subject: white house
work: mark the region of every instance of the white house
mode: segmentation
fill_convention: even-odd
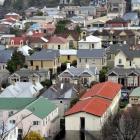
[[[95,85],[85,93],[77,104],[75,105],[65,113],[65,127],[66,131],[71,131],[69,130],[77,131],[82,130],[91,131],[95,131],[97,132],[101,130],[102,128],[102,127],[108,118],[111,113],[112,115],[116,113],[119,105],[119,100],[121,96],[121,85],[116,83],[110,82],[103,82],[105,83],[100,83]]]
[[[20,47],[19,46],[18,51],[19,51],[25,56],[29,56],[31,54],[28,52],[32,50],[32,48],[31,48],[27,45],[25,45]]]
[[[85,36],[84,35],[83,39],[81,39],[78,43],[78,48],[81,49],[101,49],[102,47],[101,39],[92,35],[88,36],[87,37]]]
[[[139,12],[140,8],[140,0],[131,0],[131,7],[132,11],[138,10]]]

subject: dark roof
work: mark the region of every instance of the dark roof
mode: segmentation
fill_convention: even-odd
[[[40,51],[36,52],[30,56],[26,58],[28,59],[26,60],[53,60],[58,57],[59,57],[60,53],[59,55],[59,50],[51,50],[43,49]]]
[[[107,53],[116,54],[120,51],[122,51],[127,57],[127,58],[131,59],[135,58],[140,57],[140,50],[133,50],[128,47],[128,45],[120,44],[114,44],[116,45],[112,45],[107,49]]]
[[[118,17],[115,18],[111,20],[109,20],[105,23],[117,23],[115,22],[121,23],[119,22],[124,23],[129,23],[122,18]]]
[[[86,49],[79,49],[81,50],[77,50],[77,57],[80,58],[102,58],[106,56],[106,54],[105,49],[92,49],[94,50]]]
[[[63,85],[59,84],[52,85],[50,88],[46,89],[46,91],[42,94],[40,95],[43,96],[45,98],[47,98],[51,100],[56,99],[69,99],[77,97],[77,91],[75,87],[74,86],[74,85],[67,83],[63,83]],[[71,88],[72,90],[72,92],[67,93]],[[62,85],[62,89],[61,87]]]
[[[115,67],[117,68],[114,68],[108,71],[107,75],[109,76],[111,73],[114,73],[119,76],[127,76],[131,73],[135,73],[139,75],[140,73],[140,69],[137,68],[137,69],[132,68],[128,69],[121,68]]]
[[[109,30],[103,30],[101,31],[97,30],[91,35],[98,36],[110,36],[111,34]]]

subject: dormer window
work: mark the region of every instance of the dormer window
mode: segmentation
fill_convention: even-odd
[[[21,40],[20,43],[20,45],[23,45],[23,40]]]
[[[119,59],[119,64],[123,63],[122,62],[122,59]]]

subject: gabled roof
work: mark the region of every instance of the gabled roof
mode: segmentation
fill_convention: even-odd
[[[128,12],[130,13],[126,13],[123,17],[123,19],[127,21],[132,20],[138,20],[138,13],[136,12]]]
[[[59,36],[54,36],[50,37],[50,38],[48,43],[57,44],[64,44],[68,42],[67,39],[64,38]]]
[[[58,99],[71,99],[77,97],[77,92],[76,88],[73,84],[65,83],[60,83],[53,85],[49,88],[45,90],[46,91],[41,94],[41,96],[45,97],[43,98],[48,98],[49,100]]]
[[[47,116],[58,107],[53,103],[51,102],[46,98],[39,98],[33,102],[26,107],[26,109],[30,111],[36,116],[42,119],[43,119]]]
[[[85,100],[80,101],[65,113],[65,116],[71,115],[77,113],[84,112],[100,117],[104,114],[111,103],[111,101],[109,101],[109,100],[97,97],[93,97],[95,98],[92,98]]]
[[[40,51],[36,52],[30,56],[26,58],[28,59],[26,60],[53,60],[58,57],[59,57],[60,53],[59,55],[59,50],[51,50],[43,49]]]
[[[71,68],[68,68],[59,75],[59,77],[63,76],[63,73],[65,76],[65,73],[69,73],[72,77],[78,77],[85,72],[89,73],[90,75],[94,75],[98,74],[98,71],[96,67],[86,68],[77,68],[73,66],[69,67]]]
[[[140,97],[140,87],[139,87],[137,88],[136,88],[131,92],[129,96],[132,97]]]
[[[107,82],[101,83],[95,85],[89,90],[81,97],[81,100],[83,100],[87,98],[94,97],[94,96],[101,97],[106,99],[113,100],[116,95],[117,95],[121,88],[121,85],[119,84],[108,81]]]
[[[93,50],[87,49],[80,49],[78,50],[77,51],[77,57],[80,58],[101,58],[106,57],[106,54],[105,49],[91,49]]]
[[[88,43],[92,43],[101,42],[101,39],[92,35],[88,36],[87,36],[85,40],[83,39],[80,40],[79,43],[88,42]]]

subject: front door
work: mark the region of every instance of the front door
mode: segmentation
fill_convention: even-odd
[[[85,118],[83,117],[80,118],[80,123],[81,127],[80,128],[81,130],[85,130]]]

